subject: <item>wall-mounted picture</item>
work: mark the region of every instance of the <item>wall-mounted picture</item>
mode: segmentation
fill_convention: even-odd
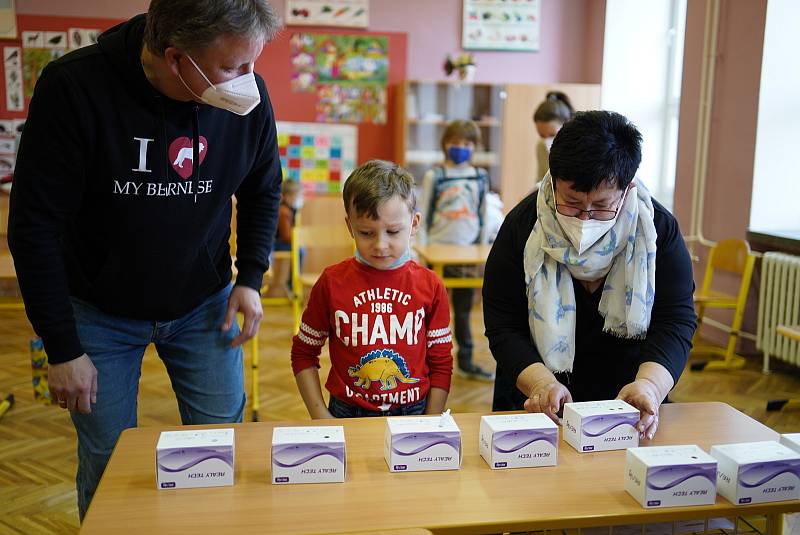
[[[539,51],[541,0],[516,0],[512,2],[493,0],[463,0],[462,41],[462,48],[469,50]]]
[[[286,25],[298,25],[329,26],[359,28],[367,28],[369,20],[369,0],[286,0]]]

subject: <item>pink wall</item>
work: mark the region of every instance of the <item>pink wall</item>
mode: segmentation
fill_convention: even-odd
[[[714,93],[712,107],[706,190],[705,194],[703,232],[705,237],[715,241],[727,238],[746,238],[753,184],[753,171],[760,82],[767,0],[722,0],[721,5]],[[705,17],[705,1],[688,1],[674,209],[684,233],[689,235],[696,140]],[[755,333],[758,279],[756,273],[752,280],[742,330]],[[735,294],[738,290],[739,277],[722,273],[714,288]],[[701,261],[695,265],[695,281],[699,285],[702,280],[705,263],[705,250],[700,248]],[[714,329],[704,329],[702,334],[719,343],[723,341],[724,334]],[[709,316],[730,325],[731,314],[714,310]],[[753,351],[749,342],[742,347],[742,351]]]
[[[475,52],[475,59],[477,66],[476,81],[491,82],[539,83],[571,82],[576,83],[599,83],[601,77],[605,0],[542,0],[540,52]],[[437,80],[446,78],[441,66],[447,54],[460,52],[462,0],[370,0],[370,32],[408,32],[408,60],[407,77],[411,79]],[[122,19],[146,11],[149,0],[17,0],[17,11],[21,14],[74,16]],[[273,4],[282,15],[285,4],[283,0],[274,0]]]
[[[712,108],[711,129],[705,202],[704,235],[713,240],[728,238],[744,238],[749,220],[755,147],[755,139],[767,0],[724,0],[721,4],[717,63],[715,71],[715,87]],[[688,234],[689,227],[699,99],[705,8],[705,1],[693,1],[688,3],[678,149],[678,161],[674,209],[684,231]]]

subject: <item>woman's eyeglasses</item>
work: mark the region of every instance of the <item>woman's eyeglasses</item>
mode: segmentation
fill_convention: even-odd
[[[630,188],[626,188],[619,200],[617,209],[613,210],[603,209],[589,210],[585,210],[565,204],[555,204],[556,210],[562,215],[572,217],[580,218],[583,213],[586,213],[589,219],[594,219],[600,221],[608,221],[612,220],[616,217],[624,199],[627,193]],[[553,187],[554,191],[554,198],[555,196],[555,187]]]

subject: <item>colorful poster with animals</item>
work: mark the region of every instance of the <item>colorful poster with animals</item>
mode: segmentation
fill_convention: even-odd
[[[284,179],[301,181],[305,194],[340,192],[343,183],[356,166],[357,154],[357,127],[350,125],[334,125],[277,121],[277,127],[279,152]]]
[[[389,67],[388,52],[388,38],[384,36],[297,33],[291,37],[292,62],[294,70],[291,83],[293,91],[317,93],[316,120],[322,122],[386,123],[386,88]]]
[[[472,50],[539,51],[540,37],[540,0],[517,0],[513,1],[485,0],[463,0],[462,39],[462,48]]]
[[[286,25],[336,26],[341,27],[366,28],[369,22],[369,0],[286,0]]]
[[[314,92],[316,83],[339,82],[387,84],[389,63],[388,54],[388,38],[384,36],[356,35],[343,35],[299,33],[291,37],[292,63],[294,71],[292,86],[295,91]]]
[[[322,122],[334,122],[371,123],[382,124],[386,123],[386,90],[384,85],[376,84],[365,85],[361,84],[335,84],[318,84],[317,116],[316,120]]]
[[[24,86],[24,96],[28,98],[32,97],[34,88],[43,69],[49,62],[60,57],[65,54],[68,47],[67,32],[51,31],[22,31],[22,70]]]
[[[21,49],[15,46],[3,47],[5,79],[6,109],[9,111],[23,111],[24,107]]]

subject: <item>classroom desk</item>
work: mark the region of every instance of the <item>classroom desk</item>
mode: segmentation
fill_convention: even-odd
[[[343,420],[347,442],[347,482],[332,484],[271,485],[269,476],[271,433],[275,425],[332,425],[333,420],[236,424],[236,484],[232,487],[157,491],[155,479],[155,448],[160,431],[177,427],[128,429],[121,435],[84,522],[82,533],[148,533],[193,534],[197,532],[328,533],[424,528],[436,533],[480,533],[627,524],[729,516],[770,514],[773,521],[782,519],[780,513],[800,511],[800,501],[735,506],[719,495],[714,505],[644,510],[624,489],[625,450],[580,454],[560,440],[558,466],[491,471],[478,452],[479,414],[455,414],[455,418],[461,429],[464,456],[461,470],[390,474],[383,457],[384,420],[380,418]],[[713,444],[778,439],[777,433],[724,403],[664,404],[658,434],[650,444],[696,444],[708,451]]]
[[[491,245],[465,245],[443,244],[431,244],[423,246],[415,244],[414,248],[423,264],[431,264],[433,270],[444,282],[446,288],[481,288],[483,283],[482,276],[467,278],[444,278],[444,267],[455,265],[464,265],[481,266],[485,263],[491,249]]]

